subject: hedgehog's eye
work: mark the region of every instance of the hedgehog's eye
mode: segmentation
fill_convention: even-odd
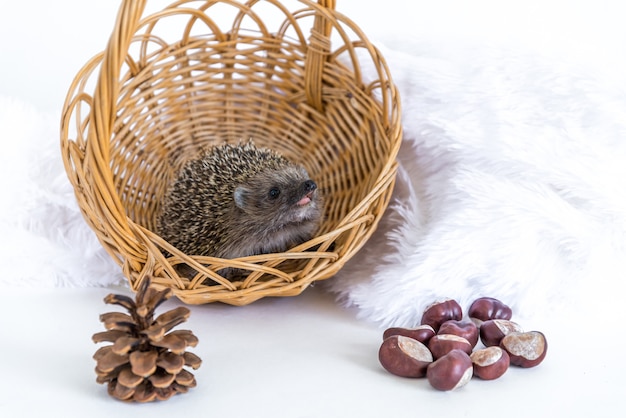
[[[273,188],[271,188],[269,192],[269,198],[272,199],[277,199],[280,194],[280,189],[275,187]]]

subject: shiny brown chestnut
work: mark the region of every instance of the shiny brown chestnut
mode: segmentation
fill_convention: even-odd
[[[495,346],[499,345],[503,337],[513,332],[522,332],[523,330],[520,325],[510,320],[498,319],[484,321],[479,329],[480,339],[486,347]]]
[[[456,349],[463,351],[469,355],[472,351],[473,347],[465,338],[452,334],[438,334],[431,338],[429,342],[428,347],[432,354],[434,359],[437,359],[442,357],[451,351]]]
[[[383,341],[379,350],[379,360],[382,366],[389,372],[395,375],[405,377],[421,377],[425,376],[427,367],[433,360],[432,354],[424,344],[412,338],[400,335],[392,335]]]
[[[456,335],[460,337],[464,338],[470,343],[472,347],[475,347],[478,341],[479,337],[479,330],[477,326],[472,322],[455,320],[450,320],[445,322],[441,325],[439,329],[438,334],[449,334]]]
[[[473,374],[478,377],[484,380],[493,380],[500,377],[508,370],[510,363],[510,359],[508,353],[498,346],[493,346],[477,350],[470,354],[473,365]]]
[[[438,301],[426,307],[421,318],[421,324],[430,325],[437,333],[442,323],[450,320],[461,320],[463,316],[462,309],[458,302],[452,299],[445,299],[447,300]]]
[[[468,316],[473,320],[479,320],[475,322],[479,322],[495,319],[501,319],[510,320],[512,317],[512,311],[510,307],[498,299],[490,297],[482,297],[475,300],[470,306],[468,310]]]
[[[511,333],[505,336],[500,343],[500,347],[507,352],[510,358],[510,364],[525,368],[535,367],[543,361],[547,353],[548,344],[545,336],[542,332],[536,331],[531,331],[527,332],[517,332]]]
[[[433,328],[429,325],[421,325],[415,328],[393,327],[389,328],[384,331],[383,336],[383,340],[393,335],[401,335],[412,338],[422,343],[427,345],[429,340],[436,334]]]
[[[470,357],[466,352],[459,350],[452,350],[447,354],[431,363],[427,369],[427,378],[432,387],[438,390],[447,391],[457,389],[465,385],[471,380],[473,373],[473,366]]]

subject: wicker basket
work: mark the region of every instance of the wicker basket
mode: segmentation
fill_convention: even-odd
[[[123,0],[107,49],[84,65],[70,86],[63,114],[61,132],[62,157],[83,215],[106,250],[119,263],[133,290],[146,275],[152,275],[154,285],[170,287],[184,303],[197,304],[218,301],[241,306],[267,296],[290,296],[299,294],[312,282],[332,277],[365,243],[374,231],[389,202],[396,175],[396,157],[401,141],[400,101],[384,59],[356,25],[335,10],[334,0],[292,1],[298,9],[291,12],[283,1],[180,1],[143,18],[145,1]],[[187,255],[177,250],[152,231],[165,188],[184,162],[212,143],[235,142],[252,137],[257,145],[270,147],[303,164],[320,187],[325,199],[325,220],[315,238],[284,253],[258,255],[232,260]],[[226,267],[244,268],[251,272],[243,279],[231,282],[215,272]],[[182,262],[199,271],[194,278],[180,277],[174,267]],[[365,81],[362,74],[365,65],[379,76]]]

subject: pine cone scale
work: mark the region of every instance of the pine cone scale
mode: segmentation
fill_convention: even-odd
[[[143,377],[138,375],[134,373],[130,367],[124,367],[118,375],[117,382],[122,385],[128,388],[134,388],[138,386],[144,379]]]
[[[135,394],[135,389],[126,387],[122,385],[116,380],[112,380],[108,386],[108,393],[112,396],[121,400],[127,400],[131,398]]]
[[[129,315],[124,313],[118,312],[111,312],[105,313],[100,315],[100,321],[104,323],[106,328],[108,324],[114,330],[114,324],[119,322],[124,323],[128,323],[133,324],[133,318]]]
[[[168,387],[175,381],[176,375],[167,372],[161,369],[161,371],[151,375],[149,379],[153,386],[157,388],[163,389]]]
[[[166,400],[174,394],[176,393],[176,388],[175,390],[173,386],[171,386],[167,388],[157,388],[155,391],[156,395],[156,399],[161,400]]]
[[[170,352],[165,352],[159,356],[159,360],[157,362],[157,366],[163,369],[167,372],[173,374],[179,373],[186,364],[184,357],[180,355]]]
[[[135,326],[132,316],[117,312],[112,312],[110,313],[102,314],[100,317],[100,321],[104,323],[105,328],[108,330],[116,330],[124,332],[134,332]]]
[[[116,354],[111,350],[97,360],[97,368],[101,371],[105,373],[112,371],[118,367],[129,362],[129,358],[128,354],[122,355]]]
[[[187,346],[185,340],[175,335],[168,334],[161,339],[157,341],[151,341],[152,345],[159,347],[166,348],[172,352],[176,354],[180,354],[184,353]]]
[[[108,353],[112,351],[112,346],[104,346],[102,347],[101,347],[96,351],[92,357],[94,360],[98,361]]]
[[[157,317],[155,322],[161,326],[165,326],[170,323],[177,320],[181,320],[186,321],[190,315],[189,309],[181,306],[174,309],[168,312],[162,314]]]
[[[169,334],[174,335],[175,335],[185,340],[186,344],[191,347],[195,347],[198,343],[199,341],[197,337],[190,331],[186,330],[176,330],[178,331],[173,331]]]
[[[117,339],[114,343],[112,347],[112,351],[118,355],[122,355],[126,354],[134,348],[138,346],[141,341],[139,338],[125,336]]]
[[[200,358],[196,355],[190,352],[186,352],[183,354],[184,364],[187,366],[191,367],[195,370],[199,368],[202,362]]]
[[[150,385],[149,387],[149,383],[145,381],[137,387],[134,392],[133,399],[139,402],[150,402],[156,399],[157,394],[155,389]]]
[[[145,304],[150,307],[152,311],[156,310],[161,304],[171,297],[173,291],[169,288],[165,288],[159,291],[151,287],[151,294],[149,295],[148,302]]]
[[[103,372],[97,369],[99,368],[97,366],[95,369],[97,376],[96,380],[98,384],[102,384],[110,382],[112,380],[116,379],[122,369],[122,367],[113,370],[109,372]]]
[[[135,309],[136,305],[133,299],[127,296],[123,295],[109,294],[104,299],[105,303],[110,304],[114,304],[119,305],[127,309],[127,310],[131,310]]]
[[[195,387],[195,379],[193,375],[189,372],[183,369],[181,372],[176,375],[176,382],[184,386],[188,386],[191,387],[192,383]]]
[[[126,336],[127,334],[126,332],[117,330],[102,331],[104,332],[95,333],[92,337],[93,342],[97,343],[104,342],[114,342],[120,338]]]
[[[157,367],[156,362],[158,358],[158,353],[154,350],[142,352],[143,351],[135,351],[130,354],[129,358],[132,370],[134,374],[144,377],[148,377],[152,374],[156,372]]]

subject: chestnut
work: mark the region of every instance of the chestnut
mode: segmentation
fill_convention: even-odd
[[[383,334],[383,340],[393,335],[401,335],[412,338],[424,344],[428,344],[428,342],[435,334],[434,329],[429,325],[421,325],[414,328],[392,327],[385,330]]]
[[[439,329],[438,334],[451,334],[459,336],[464,338],[470,343],[472,347],[475,347],[478,341],[479,337],[479,330],[477,326],[472,322],[463,321],[455,320],[450,320],[445,322],[441,325]]]
[[[498,299],[490,297],[482,297],[475,300],[470,306],[468,311],[468,315],[473,321],[478,322],[478,326],[482,322],[494,319],[499,319],[510,320],[512,317],[512,312],[511,308]]]
[[[383,341],[379,350],[379,360],[382,366],[389,372],[395,375],[405,377],[421,377],[425,376],[427,367],[433,360],[432,354],[424,344],[412,338],[400,335],[392,335]]]
[[[510,320],[498,319],[494,319],[492,320],[488,320],[482,323],[479,330],[480,338],[483,343],[486,347],[499,345],[503,337],[513,332],[521,332],[523,331],[520,325]]]
[[[450,334],[438,334],[431,338],[428,345],[434,359],[442,358],[446,354],[455,349],[461,350],[468,354],[472,352],[473,347],[471,345],[465,338]]]
[[[461,320],[463,316],[462,309],[458,302],[452,299],[445,299],[447,300],[438,301],[426,307],[421,318],[421,324],[430,325],[437,333],[442,323],[450,320]]]
[[[536,331],[531,331],[527,332],[514,332],[507,335],[501,340],[500,347],[509,354],[511,364],[519,367],[528,368],[536,366],[542,362],[546,355],[548,346],[546,338],[542,332]]]
[[[447,354],[431,363],[427,369],[427,378],[432,387],[438,390],[447,391],[459,388],[465,385],[471,380],[473,373],[473,366],[470,357],[466,352],[459,350],[452,350]]]
[[[510,358],[506,351],[498,346],[493,346],[478,350],[477,350],[470,354],[473,365],[473,374],[478,377],[484,380],[493,380],[499,378],[508,370],[510,363]]]

